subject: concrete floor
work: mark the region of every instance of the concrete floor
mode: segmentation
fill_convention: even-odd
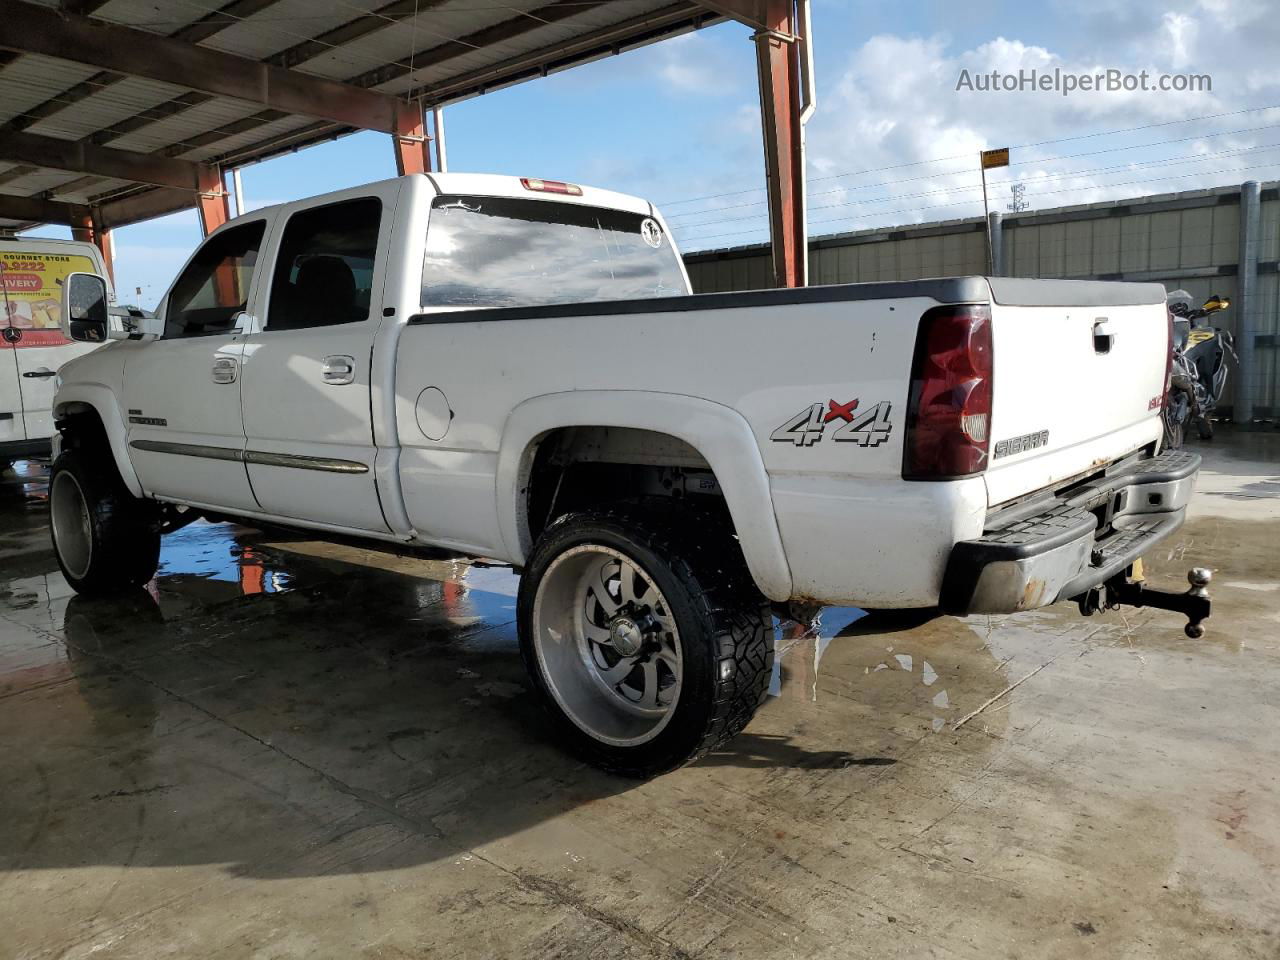
[[[961,957],[1279,957],[1280,945],[1280,434],[1225,432],[1209,451],[1191,522],[1147,564],[1152,582],[1179,587],[1192,561],[1215,568],[1215,613],[1204,641],[1185,640],[1180,617],[1148,609],[1083,620],[1070,605],[1008,618],[910,620],[828,610],[820,637],[784,638],[775,693],[743,736],[715,757],[645,785],[608,778],[561,755],[526,688],[512,626],[515,579],[508,570],[406,560],[226,526],[194,525],[168,539],[153,590],[111,603],[71,597],[48,546],[41,470],[28,464],[0,496],[0,957]],[[957,731],[953,723],[1043,664],[1047,666]]]

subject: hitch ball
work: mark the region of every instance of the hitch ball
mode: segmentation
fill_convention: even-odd
[[[1207,601],[1209,597],[1207,589],[1212,579],[1212,572],[1208,568],[1200,567],[1194,567],[1188,572],[1187,578],[1191,588],[1187,591],[1188,596],[1199,598]],[[1191,619],[1183,630],[1189,638],[1198,639],[1204,637],[1205,629],[1200,619]]]

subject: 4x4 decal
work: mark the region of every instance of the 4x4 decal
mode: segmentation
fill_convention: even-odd
[[[890,418],[891,402],[881,401],[859,412],[859,398],[843,403],[831,399],[825,404],[815,402],[784,423],[770,435],[773,442],[787,442],[803,447],[810,446],[823,440],[828,424],[835,422],[841,425],[831,434],[835,442],[852,442],[864,447],[878,446],[888,440],[892,430]]]

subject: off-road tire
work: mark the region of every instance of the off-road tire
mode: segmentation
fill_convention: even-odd
[[[87,596],[109,596],[138,588],[152,579],[158,568],[160,548],[159,524],[154,505],[133,497],[124,485],[108,450],[85,441],[63,450],[52,466],[49,480],[51,520],[50,525],[55,555],[65,578],[77,593]],[[52,515],[63,493],[62,486],[74,483],[88,508],[88,563],[68,563],[59,544],[57,526]]]
[[[774,656],[772,609],[749,576],[739,545],[725,521],[715,515],[693,510],[663,498],[647,498],[564,515],[547,527],[536,543],[520,583],[517,608],[521,653],[534,687],[565,746],[578,757],[610,773],[637,778],[649,778],[703,757],[728,742],[747,725],[767,694]],[[533,607],[541,578],[559,554],[585,544],[605,546],[626,555],[652,578],[667,600],[680,632],[684,678],[672,718],[655,738],[641,745],[620,747],[593,738],[570,719],[552,696],[533,639]]]

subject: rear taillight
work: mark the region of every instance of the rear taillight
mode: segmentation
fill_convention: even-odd
[[[1172,379],[1175,332],[1175,318],[1171,311],[1167,311],[1168,322],[1167,335],[1166,368],[1165,373],[1164,390],[1162,400],[1162,408],[1168,406]]]
[[[987,466],[992,404],[993,370],[990,308],[985,305],[958,305],[933,308],[921,317],[914,358],[907,416],[907,431],[903,474],[905,479],[932,480],[966,477],[982,472]]]

